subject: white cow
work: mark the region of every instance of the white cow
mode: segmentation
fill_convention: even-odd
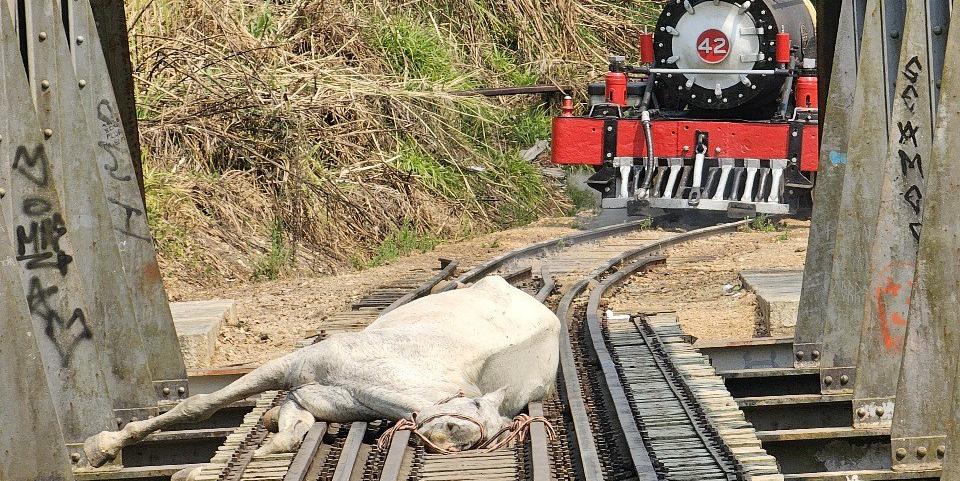
[[[559,357],[560,322],[557,317],[537,300],[498,277],[487,277],[470,287],[425,297],[385,314],[361,332],[337,334],[323,341],[269,362],[215,393],[191,396],[170,411],[151,419],[131,422],[118,432],[101,432],[85,441],[86,456],[97,467],[114,458],[124,447],[138,442],[151,433],[177,423],[204,420],[226,405],[269,390],[290,390],[290,394],[279,408],[279,433],[258,450],[258,454],[295,451],[316,419],[341,423],[360,421],[410,419],[415,412],[421,420],[440,415],[418,427],[416,431],[442,450],[457,451],[475,446],[504,427],[531,401],[541,400],[554,390]]]

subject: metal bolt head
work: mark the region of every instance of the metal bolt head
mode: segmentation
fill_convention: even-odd
[[[801,351],[796,351],[795,356],[798,361],[802,361],[804,359],[804,355],[805,355],[804,351],[800,350]]]
[[[181,395],[185,394],[186,390],[184,386],[183,388],[182,386],[178,388],[178,393]]]
[[[882,417],[885,413],[885,409],[882,407],[877,407],[875,410],[875,412],[878,417]]]
[[[119,417],[116,417],[115,420],[118,425],[122,425],[123,424],[123,420]]]
[[[917,458],[922,458],[926,456],[927,452],[927,448],[925,446],[921,446],[916,449],[916,454]]]
[[[613,127],[611,126],[609,126],[605,129],[609,132],[611,132],[613,129]]]
[[[78,463],[81,459],[81,455],[79,453],[75,452],[70,455],[71,460],[74,464]]]
[[[820,351],[816,350],[814,350],[811,354],[811,358],[815,361],[819,359],[821,355]]]
[[[86,80],[82,79],[81,78],[78,82],[78,85],[80,89],[84,88],[87,84]]]
[[[900,32],[896,30],[895,30],[890,33],[890,37],[894,39],[898,39],[900,36]]]
[[[829,386],[833,384],[833,380],[832,376],[828,376],[824,377],[823,381],[825,385]]]
[[[907,453],[906,449],[901,447],[896,450],[895,455],[898,460],[902,460],[906,457]]]
[[[44,91],[45,90],[49,89],[50,85],[50,82],[47,80],[42,80],[41,83],[41,87]]]
[[[43,32],[39,32],[38,37],[40,41],[45,41],[47,38],[47,33],[42,31]]]
[[[941,35],[943,32],[944,31],[942,26],[935,26],[932,30],[935,35]]]
[[[939,445],[936,450],[938,459],[939,458],[943,458],[945,454],[945,445]]]
[[[78,36],[76,40],[76,43],[79,45],[84,43],[85,39],[83,36]]]
[[[841,375],[840,380],[840,384],[842,385],[846,385],[849,381],[849,376],[845,375]]]
[[[48,128],[44,129],[43,128],[43,133],[44,137],[48,139],[52,137],[53,133],[52,129]]]
[[[862,407],[857,409],[857,415],[859,418],[863,418],[866,417],[867,413],[866,409]]]
[[[166,396],[170,394],[171,392],[170,388],[169,387],[165,387],[162,389],[162,393]]]

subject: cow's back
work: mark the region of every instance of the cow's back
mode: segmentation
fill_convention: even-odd
[[[421,298],[387,313],[369,326],[367,331],[399,331],[413,333],[429,333],[442,336],[447,335],[470,342],[490,343],[495,346],[519,342],[543,332],[558,332],[559,323],[553,313],[533,297],[511,285],[500,276],[489,276],[467,288],[454,290]]]

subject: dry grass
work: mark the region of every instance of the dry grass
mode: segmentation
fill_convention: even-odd
[[[552,82],[577,84],[601,72],[608,52],[633,52],[637,31],[651,19],[652,1],[424,0],[420,1],[274,0],[132,0],[127,3],[145,158],[149,210],[165,268],[198,283],[281,275],[293,266],[326,272],[339,266],[367,264],[397,232],[429,239],[465,236],[509,225],[521,224],[568,207],[561,188],[544,181],[537,165],[521,160],[517,154],[531,138],[544,138],[549,132],[549,113],[519,99],[504,102],[452,95],[448,92],[478,87]]]

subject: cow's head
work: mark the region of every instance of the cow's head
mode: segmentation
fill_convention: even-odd
[[[504,427],[510,424],[510,419],[501,416],[499,410],[504,398],[504,390],[499,390],[477,398],[457,397],[441,404],[431,406],[418,413],[418,418],[425,420],[416,430],[437,447],[445,451],[453,452],[471,449],[487,441],[486,437],[494,434]]]

